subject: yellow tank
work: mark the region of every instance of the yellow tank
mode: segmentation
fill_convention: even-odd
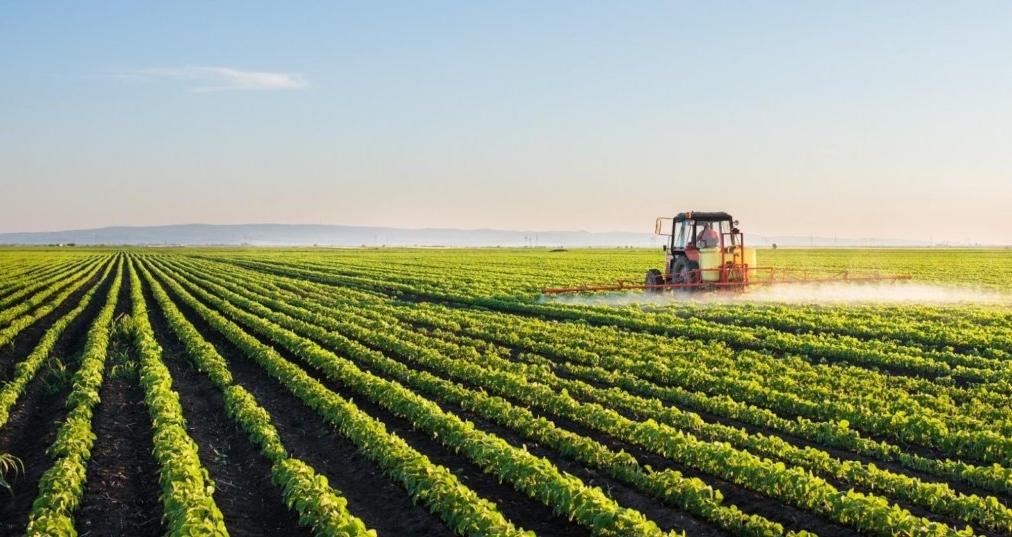
[[[742,262],[737,259],[734,261],[739,264],[744,264],[748,266],[750,270],[750,274],[754,274],[754,270],[757,266],[757,261],[756,250],[753,248],[743,247],[739,249],[742,250]]]
[[[755,274],[756,260],[756,249],[737,246],[726,248],[723,257],[720,247],[699,250],[699,263],[703,282],[707,283],[718,282],[721,276],[720,271],[722,260],[737,267],[748,265],[750,277]],[[742,281],[742,275],[740,270],[733,270],[733,267],[727,267],[732,269],[728,275],[728,281]]]
[[[721,255],[721,250],[719,247],[699,249],[699,263],[703,282],[716,282],[720,280],[720,268],[722,256]]]

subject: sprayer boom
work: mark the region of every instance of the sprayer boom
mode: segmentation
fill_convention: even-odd
[[[893,281],[906,281],[912,278],[908,275],[881,275],[877,273],[857,273],[846,271],[832,273],[811,269],[788,269],[768,267],[758,267],[754,269],[747,269],[743,272],[751,275],[742,281],[716,281],[708,282],[698,278],[693,282],[640,284],[618,279],[615,284],[598,284],[551,288],[541,288],[543,294],[556,294],[590,292],[643,290],[657,292],[661,292],[666,289],[699,290],[732,290],[743,291],[750,287],[759,287],[784,284],[859,283]]]

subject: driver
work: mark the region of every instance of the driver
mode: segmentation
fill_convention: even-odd
[[[718,234],[712,227],[712,223],[707,222],[702,230],[698,233],[697,240],[697,244],[699,248],[709,248],[718,246],[719,238]]]

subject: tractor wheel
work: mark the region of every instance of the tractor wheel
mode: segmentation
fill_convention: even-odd
[[[664,283],[663,277],[660,271],[657,269],[652,268],[646,272],[645,285],[660,285]],[[663,288],[648,288],[644,290],[650,293],[658,293],[662,292]]]
[[[698,272],[699,266],[698,262],[690,261],[686,260],[679,269],[679,276],[681,283],[690,284],[697,284],[701,282],[700,273]]]
[[[673,282],[681,284],[694,283],[694,273],[691,272],[692,268],[698,268],[698,264],[690,261],[684,257],[680,257],[674,261],[671,269]]]

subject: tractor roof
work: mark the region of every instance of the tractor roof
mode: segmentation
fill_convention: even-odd
[[[688,211],[690,212],[680,213],[673,218],[674,222],[681,222],[686,220],[707,221],[713,222],[718,221],[733,221],[733,217],[729,214],[725,212],[706,212]]]

